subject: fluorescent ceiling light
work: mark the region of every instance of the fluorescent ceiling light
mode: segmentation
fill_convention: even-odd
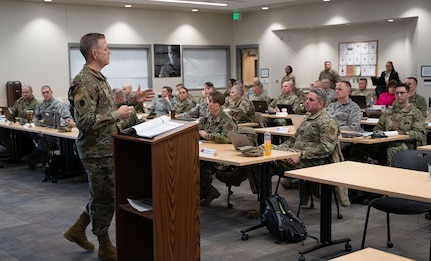
[[[151,0],[149,1],[160,2],[172,3],[187,4],[191,4],[204,5],[215,6],[219,6],[223,7],[227,6],[227,3],[221,3],[207,2],[191,1],[173,0]]]
[[[261,8],[263,9],[261,10],[268,10],[270,8],[266,6],[265,6]]]
[[[130,4],[125,4],[125,8],[131,8],[133,6]]]

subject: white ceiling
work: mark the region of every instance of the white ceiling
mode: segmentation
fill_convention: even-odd
[[[211,12],[232,12],[233,10],[237,10],[245,12],[252,11],[259,11],[263,6],[267,6],[272,9],[289,6],[323,2],[323,0],[179,0],[181,1],[190,2],[201,1],[199,2],[218,3],[227,3],[228,7],[222,7],[203,5],[199,5],[191,3],[184,4],[176,3],[157,2],[149,0],[52,0],[52,2],[47,4],[54,4],[58,3],[65,4],[99,6],[123,8],[125,4],[131,4],[133,8],[156,9],[165,9],[183,11],[191,11],[192,8],[196,8],[200,11]],[[43,0],[16,0],[14,1],[29,2],[43,2]]]

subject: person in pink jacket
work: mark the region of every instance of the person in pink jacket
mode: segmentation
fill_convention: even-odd
[[[381,105],[392,106],[393,103],[395,99],[395,89],[397,84],[398,84],[396,80],[390,80],[387,86],[386,92],[381,93],[381,94],[375,104],[377,105]]]

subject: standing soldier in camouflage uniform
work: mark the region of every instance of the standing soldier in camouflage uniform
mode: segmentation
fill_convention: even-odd
[[[238,123],[249,122],[255,122],[255,108],[253,103],[249,100],[243,97],[243,89],[238,86],[233,86],[231,90],[230,98],[226,104],[226,108],[229,109],[229,113]]]
[[[295,84],[293,80],[289,80],[282,83],[282,89],[281,87],[282,94],[279,96],[273,99],[272,103],[270,105],[270,111],[280,112],[279,111],[278,105],[292,105],[292,110],[296,113],[301,113],[301,110],[298,96],[296,96],[293,92],[295,87],[294,86]],[[282,126],[287,125],[287,123],[285,119],[275,119],[268,125]]]
[[[172,95],[172,88],[168,86],[164,86],[162,89],[161,98],[155,99],[151,107],[148,112],[149,114],[164,115],[169,114],[171,110],[175,109],[176,100]]]
[[[112,135],[117,133],[117,124],[120,120],[129,118],[134,110],[133,106],[122,105],[117,109],[111,89],[105,77],[100,71],[109,63],[110,50],[103,34],[92,33],[82,36],[80,43],[80,50],[87,63],[74,79],[68,93],[68,98],[79,132],[76,144],[82,162],[88,175],[89,182],[90,198],[84,211],[75,223],[64,233],[64,237],[70,241],[76,243],[81,247],[92,252],[94,246],[86,237],[85,230],[89,223],[91,216],[92,232],[97,236],[99,243],[98,256],[104,260],[116,260],[116,249],[110,241],[108,232],[115,209],[114,198],[113,147]],[[128,104],[134,105],[138,102],[143,102],[152,98],[154,94],[151,89],[141,91],[139,86],[133,97],[133,100],[127,100]]]
[[[367,79],[365,78],[360,78],[358,82],[358,90],[353,91],[351,95],[354,96],[365,96],[366,98],[366,106],[369,107],[370,107],[370,102],[373,98],[376,103],[376,95],[374,90],[368,90],[367,87]]]
[[[325,92],[319,88],[312,88],[309,93],[305,104],[305,108],[310,114],[301,124],[292,139],[290,139],[283,143],[272,148],[279,150],[290,150],[300,152],[300,157],[289,158],[284,161],[277,161],[277,165],[283,170],[295,168],[296,169],[326,164],[330,162],[329,159],[335,148],[338,142],[339,130],[339,124],[335,119],[327,113],[325,108],[326,98]],[[308,200],[308,194],[302,199],[305,204]]]
[[[188,93],[188,89],[184,87],[180,87],[175,107],[176,113],[178,114],[190,111],[190,110],[196,106],[196,102],[192,99],[194,98],[190,98]]]
[[[330,79],[331,83],[330,87],[331,89],[335,89],[336,82],[337,83],[340,79],[340,77],[337,71],[332,69],[332,65],[330,61],[325,61],[324,64],[324,70],[321,71],[318,79],[321,80],[324,78],[326,78]]]
[[[288,65],[286,65],[285,70],[286,75],[281,79],[281,83],[283,83],[283,82],[291,80],[296,81],[296,77],[292,74],[293,70],[292,66]]]
[[[374,128],[374,132],[394,131],[398,131],[399,134],[409,135],[409,141],[396,141],[388,143],[387,156],[387,164],[390,165],[392,157],[396,152],[403,150],[411,150],[415,148],[416,142],[421,140],[425,130],[424,125],[424,118],[420,110],[410,103],[409,102],[409,95],[410,89],[409,85],[405,84],[396,86],[396,105],[386,110],[379,120],[377,124]]]
[[[223,111],[222,106],[225,101],[225,97],[221,92],[215,91],[210,94],[208,107],[209,111],[208,116],[200,117],[200,129],[199,134],[201,138],[218,143],[230,143],[228,133],[236,133],[238,129],[236,122],[231,116]],[[211,185],[212,181],[212,176],[218,167],[222,167],[219,164],[201,161],[200,174],[200,184],[201,206],[208,206],[211,202],[211,201],[220,196],[218,190]]]

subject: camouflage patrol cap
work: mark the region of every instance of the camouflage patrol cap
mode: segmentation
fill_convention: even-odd
[[[265,155],[263,149],[259,147],[249,146],[243,146],[238,148],[242,151],[242,156],[249,157],[257,157]]]

